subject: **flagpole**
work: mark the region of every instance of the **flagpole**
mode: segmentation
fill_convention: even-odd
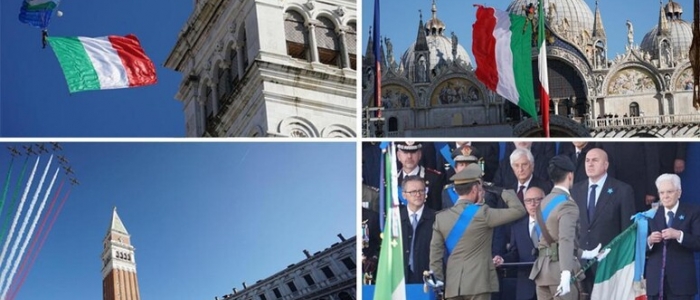
[[[382,114],[381,107],[382,109],[381,92],[381,68],[380,33],[380,9],[379,0],[374,0],[374,12],[373,47],[374,53],[375,75],[375,83],[374,81],[375,89],[375,102],[378,109],[377,112],[377,117],[381,118]]]

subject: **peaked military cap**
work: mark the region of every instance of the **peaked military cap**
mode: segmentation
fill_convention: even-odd
[[[401,141],[403,142],[398,142],[396,143],[398,150],[400,150],[406,152],[414,152],[419,150],[422,148],[422,144],[420,142],[408,141]]]
[[[482,171],[478,164],[470,164],[461,171],[450,178],[450,180],[454,182],[455,185],[464,184],[475,182],[480,180],[482,176]]]
[[[551,159],[549,163],[550,167],[554,166],[560,169],[571,172],[575,171],[575,167],[573,163],[569,157],[564,155],[557,155]]]

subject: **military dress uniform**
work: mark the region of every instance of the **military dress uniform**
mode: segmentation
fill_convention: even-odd
[[[578,230],[579,209],[575,201],[571,198],[570,193],[565,187],[555,185],[551,192],[541,202],[538,210],[542,210],[557,197],[564,195],[567,199],[552,209],[546,220],[542,220],[546,227],[547,231],[553,240],[553,244],[548,244],[544,236],[540,236],[538,247],[538,256],[533,266],[529,278],[535,281],[538,299],[558,299],[575,300],[579,298],[579,292],[576,284],[571,284],[569,293],[563,296],[553,297],[556,293],[561,280],[561,274],[563,270],[569,270],[573,278],[581,268],[578,257],[580,257],[577,234]],[[574,172],[575,168],[568,156],[565,161],[560,162],[559,158],[563,156],[554,157],[551,163],[556,165],[569,172]],[[580,275],[579,280],[584,278]]]
[[[433,233],[430,248],[430,267],[437,279],[445,283],[444,295],[446,299],[490,299],[491,293],[499,291],[499,285],[495,267],[492,261],[492,252],[491,248],[493,228],[516,220],[524,216],[527,212],[513,190],[506,190],[502,194],[509,208],[504,209],[493,209],[482,203],[472,203],[466,199],[459,200],[456,205],[437,213],[433,228]],[[443,270],[443,261],[446,251],[446,240],[449,234],[468,205],[478,205],[479,207],[471,221],[462,234],[448,258],[445,270]],[[482,173],[482,169],[473,163],[451,178],[457,185],[464,184],[480,180]]]

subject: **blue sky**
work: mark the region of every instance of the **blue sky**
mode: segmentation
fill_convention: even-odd
[[[82,184],[73,189],[41,252],[19,294],[17,299],[101,299],[102,292],[101,261],[102,241],[108,228],[113,206],[117,206],[118,212],[132,238],[137,266],[142,299],[211,299],[216,295],[229,294],[234,286],[240,290],[242,281],[251,284],[306,258],[301,250],[321,251],[339,240],[336,234],[341,233],[348,239],[356,234],[356,166],[355,143],[62,143],[64,153]],[[3,181],[11,159],[6,146],[25,145],[0,143],[0,171]],[[318,164],[318,157],[335,157],[330,168]],[[41,171],[48,160],[48,154],[42,154]],[[13,173],[15,181],[19,173],[16,160]],[[53,191],[65,176],[60,174]]]
[[[167,55],[174,46],[179,32],[193,8],[193,1],[178,1],[177,6],[166,0],[148,1],[127,0],[115,1],[62,1],[59,8],[65,14],[59,18],[54,14],[49,27],[49,34],[53,36],[85,36],[92,37],[134,34],[139,38],[146,53],[154,62],[158,78],[157,85],[128,89],[80,92],[71,95],[56,57],[50,47],[42,50],[40,30],[18,21],[18,15],[22,0],[2,1],[0,12],[0,62],[0,82],[0,136],[41,137],[178,137],[185,135],[184,116],[181,103],[175,97],[182,75],[163,66]]]
[[[640,44],[644,36],[648,32],[658,23],[659,9],[659,1],[636,1],[600,0],[599,5],[608,41],[608,53],[609,59],[613,59],[617,53],[624,53],[627,40],[627,34],[626,19],[632,21],[634,28],[634,43]],[[380,0],[381,8],[381,36],[390,38],[394,47],[394,56],[397,62],[405,51],[416,40],[419,17],[418,9],[422,9],[424,22],[431,18],[431,0]],[[471,49],[471,29],[475,19],[476,9],[473,4],[481,4],[505,10],[512,1],[508,0],[464,1],[449,1],[437,0],[437,17],[446,24],[446,34],[448,38],[453,30],[458,37],[460,42],[470,56],[470,61],[474,61]],[[365,53],[368,39],[369,27],[373,24],[374,0],[363,1],[362,24],[363,32],[363,48],[361,53]],[[684,10],[683,19],[692,23],[693,15],[693,2],[689,0],[673,0],[682,5]],[[595,0],[585,0],[593,12],[595,8]],[[663,0],[665,5],[669,0]],[[634,4],[634,8],[629,7]]]

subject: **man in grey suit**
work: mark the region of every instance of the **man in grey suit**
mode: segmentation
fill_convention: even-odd
[[[538,248],[538,257],[534,264],[529,278],[534,280],[537,287],[536,292],[538,299],[556,299],[577,300],[579,295],[577,287],[571,283],[571,276],[581,269],[578,257],[578,243],[577,234],[579,215],[579,210],[575,201],[571,198],[569,190],[573,184],[575,168],[570,158],[564,155],[559,155],[551,159],[548,168],[550,179],[554,182],[554,186],[550,194],[541,202],[537,212],[538,226],[541,232]],[[594,258],[600,248],[600,244],[594,251],[583,251],[581,258],[588,259]]]
[[[455,300],[487,300],[491,298],[491,293],[500,290],[491,250],[493,228],[517,220],[526,214],[525,209],[513,190],[505,190],[500,193],[509,208],[495,209],[483,204],[484,192],[481,168],[475,164],[471,164],[451,178],[454,182],[454,187],[459,197],[457,204],[438,213],[435,219],[430,248],[430,267],[439,282],[444,282],[444,295],[446,299]],[[443,259],[446,252],[448,256],[446,266],[446,272],[443,272]]]

